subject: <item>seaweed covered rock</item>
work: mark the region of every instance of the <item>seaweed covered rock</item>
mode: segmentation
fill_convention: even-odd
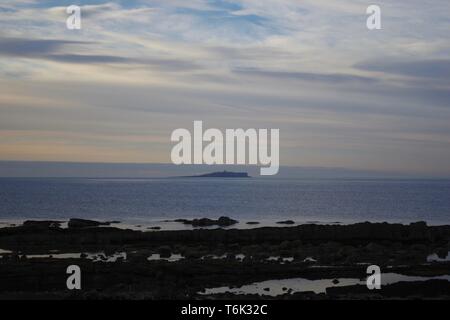
[[[73,218],[69,220],[68,225],[69,228],[81,228],[96,227],[104,225],[110,225],[110,223],[108,222],[102,222],[91,220],[81,219],[75,218]]]
[[[182,222],[182,223],[191,225],[194,227],[204,227],[215,226],[215,225],[223,227],[229,226],[238,223],[238,221],[225,216],[223,216],[216,220],[215,219],[203,218],[190,220],[186,219],[178,219],[174,221],[178,222]]]
[[[31,228],[45,229],[50,228],[56,228],[60,227],[61,221],[53,221],[47,220],[41,221],[29,220],[25,220],[23,224],[24,227]]]

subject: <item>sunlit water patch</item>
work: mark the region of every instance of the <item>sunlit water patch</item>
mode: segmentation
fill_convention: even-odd
[[[288,293],[303,292],[325,293],[327,288],[334,287],[339,287],[355,285],[366,285],[366,279],[349,278],[327,279],[311,280],[303,278],[291,278],[293,279],[269,280],[255,283],[236,288],[225,287],[209,288],[199,293],[204,295],[225,293],[242,294],[251,294],[276,296]],[[433,277],[408,276],[395,273],[386,273],[381,276],[382,285],[386,285],[404,281],[410,282],[415,281],[424,281],[434,279],[442,279],[450,281],[450,276],[448,275]]]
[[[427,257],[427,262],[449,262],[450,260],[450,252],[448,252],[446,257],[444,258],[440,258],[436,253],[432,254]]]
[[[175,262],[184,259],[184,255],[183,257],[181,254],[171,254],[171,256],[169,257],[161,257],[161,255],[159,254],[153,254],[146,259],[149,261],[158,261],[162,260],[170,262]]]
[[[51,259],[78,259],[82,258],[90,260],[94,262],[115,262],[121,260],[126,260],[127,258],[126,252],[116,252],[109,255],[103,252],[86,253],[82,253],[61,253],[39,254],[35,254],[19,255],[19,257],[25,257],[28,259],[40,259],[44,258]]]

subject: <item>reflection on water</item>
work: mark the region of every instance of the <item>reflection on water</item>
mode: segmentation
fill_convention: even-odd
[[[245,255],[243,254],[237,254],[236,256],[235,254],[235,259],[241,261],[243,261],[245,259]]]
[[[35,254],[23,255],[19,255],[19,257],[25,257],[29,259],[47,258],[62,259],[78,259],[80,258],[82,253],[64,253],[56,254],[58,253],[53,253],[51,254]]]
[[[44,258],[57,259],[78,259],[83,258],[91,260],[94,262],[115,262],[121,260],[126,260],[127,258],[126,252],[116,252],[112,254],[108,255],[104,252],[84,253],[61,253],[41,254],[37,254],[19,255],[20,258],[25,257],[28,259],[40,259]]]
[[[282,264],[286,262],[292,262],[294,261],[294,257],[286,257],[282,258],[279,256],[271,256],[265,260],[269,261],[273,261],[280,262]]]
[[[224,254],[219,256],[217,255],[211,255],[213,254],[202,256],[200,259],[200,260],[211,259],[215,260],[220,259],[226,259],[228,255],[226,253]]]
[[[149,261],[155,261],[164,260],[170,262],[175,262],[185,258],[180,254],[171,254],[171,256],[169,257],[161,257],[160,254],[153,254],[146,259]]]
[[[222,287],[205,289],[205,291],[199,294],[216,294],[223,293],[246,294],[252,294],[276,296],[288,293],[303,292],[325,293],[327,288],[332,287],[338,287],[354,285],[366,285],[366,279],[346,278],[337,278],[338,282],[334,279],[328,279],[310,280],[302,278],[291,278],[293,279],[269,280],[255,283],[238,288]],[[405,281],[409,282],[414,281],[423,281],[433,279],[442,279],[450,281],[450,275],[431,277],[407,276],[395,273],[386,273],[381,275],[382,285],[386,285],[398,282]]]
[[[450,252],[448,252],[446,257],[444,258],[440,258],[436,253],[432,254],[427,257],[427,262],[445,262],[450,261]]]

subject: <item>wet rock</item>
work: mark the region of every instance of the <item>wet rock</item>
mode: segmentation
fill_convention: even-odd
[[[284,221],[279,221],[275,223],[280,224],[290,225],[295,224],[295,222],[291,220],[286,220]]]
[[[160,255],[161,258],[169,258],[171,255],[171,248],[168,246],[162,246],[157,249],[159,250],[157,250]]]
[[[68,225],[69,228],[80,228],[97,227],[103,225],[107,225],[111,224],[108,222],[98,222],[98,221],[82,219],[73,218],[69,220]]]
[[[220,226],[229,226],[238,223],[238,221],[230,218],[228,217],[222,216],[217,220],[217,224]]]
[[[437,256],[441,259],[445,259],[447,256],[449,252],[447,248],[438,248],[436,251]]]
[[[280,256],[283,258],[287,258],[292,256],[292,252],[288,250],[281,250],[280,252]]]
[[[408,226],[410,226],[410,233],[409,237],[412,239],[418,239],[429,236],[427,231],[427,226],[426,222],[421,221],[419,222],[412,223]]]
[[[331,282],[335,285],[336,285],[340,283],[341,282],[337,279],[335,279]]]
[[[282,250],[286,250],[292,247],[292,242],[290,241],[284,241],[279,245],[279,249]]]
[[[61,221],[48,221],[50,220],[43,221],[25,220],[23,224],[24,227],[28,227],[44,229],[51,228],[56,228],[60,227]]]
[[[215,226],[215,225],[223,227],[232,225],[238,223],[238,221],[230,218],[228,217],[223,216],[216,220],[207,218],[195,219],[191,220],[183,219],[177,219],[173,221],[178,222],[180,222],[185,224],[189,224],[195,227],[202,227]]]
[[[189,249],[185,251],[184,256],[188,259],[198,259],[202,257],[203,255],[203,253],[198,251],[194,249]]]
[[[428,247],[426,245],[422,244],[415,244],[410,247],[411,250],[423,252],[428,251]]]
[[[365,248],[367,250],[371,252],[379,252],[383,250],[383,247],[382,246],[372,242],[368,244]]]

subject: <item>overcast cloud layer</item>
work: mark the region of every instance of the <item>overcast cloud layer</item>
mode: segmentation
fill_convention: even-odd
[[[366,28],[366,8],[374,1],[352,0],[259,0],[213,1],[201,0],[67,1],[2,0],[0,7],[0,160],[34,160],[116,162],[170,162],[170,134],[175,128],[192,127],[193,120],[204,120],[204,127],[231,128],[280,128],[280,165],[338,167],[450,176],[450,2],[446,0],[375,1],[382,7],[382,30],[370,31]],[[71,4],[82,5],[82,31],[67,30],[65,7]]]

